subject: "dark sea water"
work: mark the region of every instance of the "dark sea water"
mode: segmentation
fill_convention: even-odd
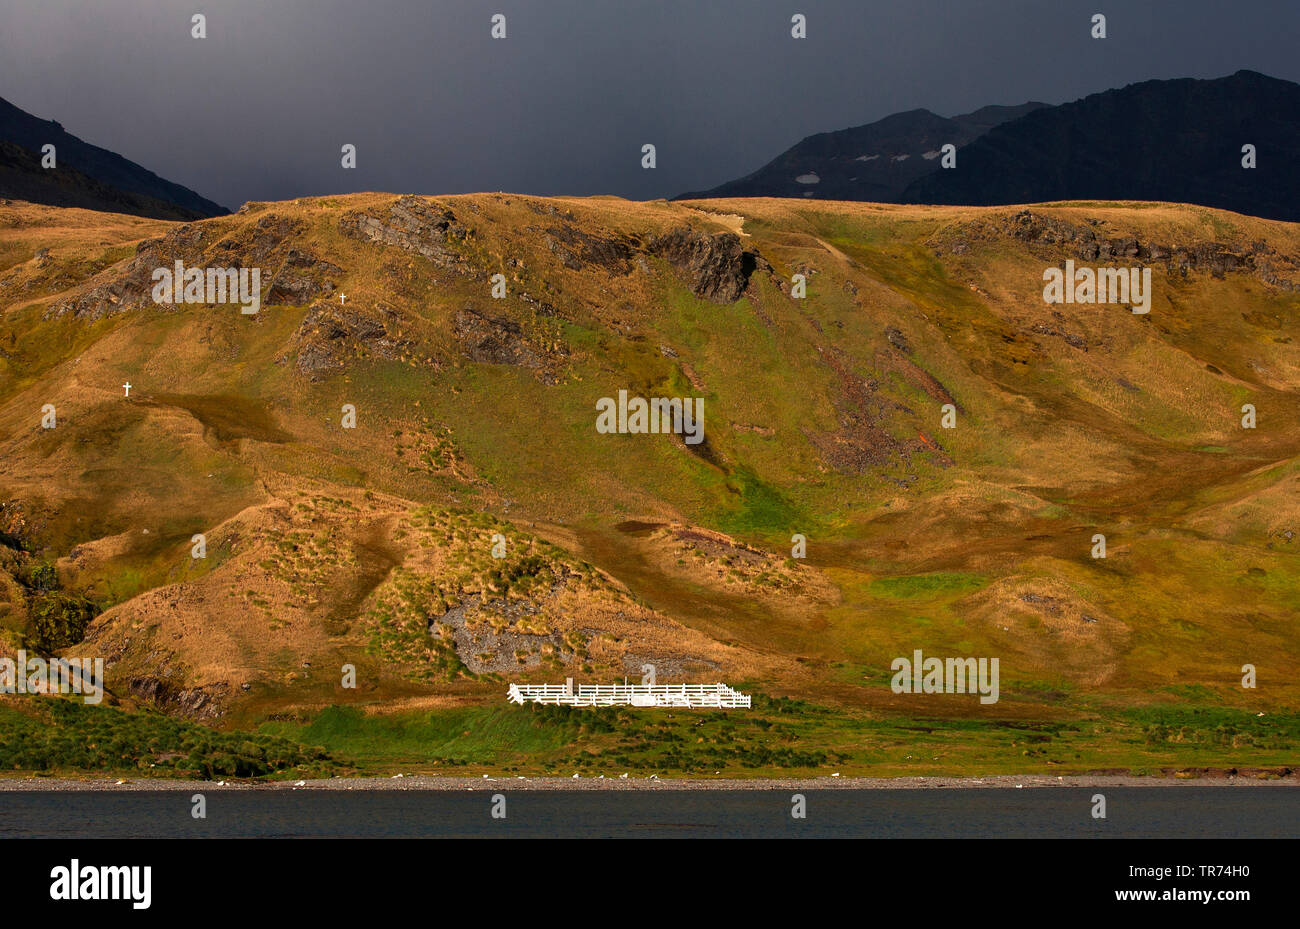
[[[744,790],[518,790],[238,790],[213,786],[205,791],[207,819],[191,817],[193,791],[0,791],[0,837],[88,838],[505,837],[780,837],[949,838],[1011,837],[1032,838],[1300,838],[1300,787],[1215,788],[1173,787],[914,789],[805,791],[806,819],[792,818],[792,791]],[[1093,795],[1105,794],[1107,819],[1093,819]],[[493,818],[494,793],[505,796],[505,819]]]

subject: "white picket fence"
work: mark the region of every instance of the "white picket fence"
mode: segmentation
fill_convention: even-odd
[[[515,704],[533,703],[574,706],[613,706],[658,707],[751,708],[752,696],[737,691],[722,683],[659,685],[629,684],[599,685],[579,684],[575,687],[571,679],[564,685],[539,684],[511,684],[508,691],[508,701]]]

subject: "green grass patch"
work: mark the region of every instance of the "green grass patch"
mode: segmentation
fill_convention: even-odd
[[[84,704],[79,698],[15,697],[0,701],[0,770],[54,774],[92,771],[206,779],[224,776],[247,777],[325,776],[340,770],[327,753],[275,735],[241,732],[223,732],[149,711],[130,712],[114,707]]]
[[[987,583],[987,579],[981,575],[960,572],[952,573],[938,572],[938,573],[876,578],[867,588],[872,596],[894,599],[906,599],[929,598],[941,596],[959,596],[980,589]]]

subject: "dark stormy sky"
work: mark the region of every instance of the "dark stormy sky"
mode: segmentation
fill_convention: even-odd
[[[358,190],[429,193],[505,190],[543,194],[614,194],[643,200],[708,187],[753,171],[807,134],[866,123],[895,112],[923,106],[947,117],[991,103],[1060,102],[1150,78],[1217,77],[1245,68],[1300,82],[1300,3],[1295,0],[818,0],[78,0],[0,0],[0,95],[37,116],[59,120],[68,131],[232,208],[243,202]],[[1090,39],[1090,18],[1095,11],[1108,14],[1108,39]],[[790,39],[790,16],[799,11],[808,17],[808,39]],[[345,141],[358,145],[358,168],[342,170],[339,149]],[[489,38],[490,15],[507,15],[508,39]],[[207,15],[208,39],[190,39],[190,16]],[[640,146],[657,144],[658,168],[640,168]]]

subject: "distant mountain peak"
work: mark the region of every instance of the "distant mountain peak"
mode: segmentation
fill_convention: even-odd
[[[1065,200],[1153,200],[1200,204],[1267,218],[1300,221],[1300,175],[1291,170],[1300,142],[1300,85],[1246,69],[1221,78],[1142,81],[1055,106],[1034,102],[1012,107],[993,105],[947,119],[922,108],[904,111],[863,126],[809,136],[754,173],[706,191],[682,195],[679,199],[726,197],[782,197],[962,205],[998,205]],[[947,142],[958,147],[956,168],[945,169],[929,154]],[[1242,167],[1242,146],[1253,145],[1258,156],[1256,168]]]
[[[929,171],[941,145],[952,143],[960,147],[999,123],[1019,117],[1046,104],[1030,102],[1016,106],[986,106],[971,113],[948,118],[922,107],[895,113],[869,124],[810,135],[753,174],[707,191],[680,195],[677,199],[759,196],[814,196],[825,199],[890,201],[898,198],[908,184]]]
[[[1144,81],[1044,109],[994,127],[959,152],[957,170],[930,172],[912,182],[899,198],[901,202],[961,205],[998,205],[1066,200],[1143,200],[1198,204],[1271,219],[1300,221],[1300,178],[1294,170],[1294,152],[1300,149],[1300,85],[1248,70],[1221,78]],[[1256,166],[1249,169],[1242,164],[1244,145],[1254,146]]]

